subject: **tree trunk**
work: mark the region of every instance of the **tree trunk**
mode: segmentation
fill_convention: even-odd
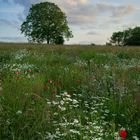
[[[47,40],[47,44],[50,44],[50,40],[48,38]]]
[[[46,39],[47,39],[47,44],[50,44],[50,37],[48,35]]]

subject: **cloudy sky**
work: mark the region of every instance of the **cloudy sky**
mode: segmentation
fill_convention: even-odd
[[[74,37],[75,38],[69,39],[71,40],[65,43],[70,44],[85,44],[90,43],[103,44],[107,42],[114,31],[122,30],[129,27],[140,26],[140,0],[0,0],[0,41],[17,42],[25,42],[27,41],[25,37],[21,34],[20,30],[20,26],[25,19],[28,13],[28,11],[31,5],[37,3],[47,1],[53,2],[55,3],[66,13],[68,22],[71,30],[72,30]]]

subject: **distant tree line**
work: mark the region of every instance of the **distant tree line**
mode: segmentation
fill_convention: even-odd
[[[140,27],[136,27],[134,28],[130,28],[123,31],[114,32],[111,37],[110,42],[110,44],[118,46],[134,46],[132,45],[136,46],[140,45]]]

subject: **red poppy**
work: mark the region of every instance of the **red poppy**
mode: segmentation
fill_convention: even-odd
[[[119,136],[124,140],[126,137],[126,130],[125,129],[121,129],[119,132]]]
[[[31,73],[33,71],[30,69],[28,69],[27,72]]]

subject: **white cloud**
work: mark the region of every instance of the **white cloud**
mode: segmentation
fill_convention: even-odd
[[[67,0],[67,3],[73,6],[74,5],[85,4],[89,1],[87,0]]]
[[[130,14],[134,9],[132,5],[116,5],[105,3],[95,3],[91,2],[88,0],[49,0],[47,1],[53,2],[59,5],[61,9],[65,12],[68,18],[69,23],[72,25],[85,25],[90,23],[91,24],[95,23],[100,17],[102,15],[108,16],[110,19],[110,16],[113,20],[118,18],[119,20],[123,20],[123,16],[124,17]],[[18,4],[19,4],[24,7],[24,12],[25,16],[27,15],[29,8],[31,5],[32,4],[41,2],[45,2],[47,0],[10,0]],[[21,13],[20,15],[22,16]],[[19,11],[18,9],[17,11]]]

